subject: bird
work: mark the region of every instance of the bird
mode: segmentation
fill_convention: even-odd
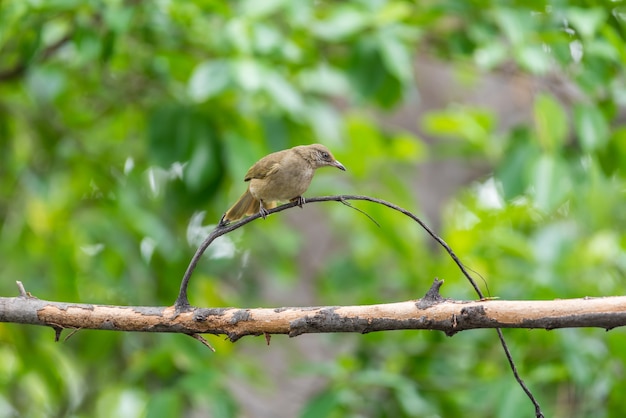
[[[328,166],[335,167],[343,171],[347,170],[332,154],[326,146],[318,144],[302,145],[272,153],[262,158],[249,169],[244,178],[244,182],[249,182],[248,188],[232,207],[222,216],[220,222],[222,226],[258,212],[264,218],[268,215],[268,210],[276,207],[276,201],[285,201],[296,202],[301,208],[306,199],[301,195],[308,189],[317,168]]]

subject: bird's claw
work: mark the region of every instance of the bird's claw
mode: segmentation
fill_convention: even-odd
[[[295,202],[297,206],[299,206],[301,209],[303,206],[306,202],[305,198],[303,196],[299,196],[290,200],[292,201],[290,202]]]
[[[259,211],[260,215],[263,219],[267,219],[266,218],[269,213],[263,206],[261,206]]]

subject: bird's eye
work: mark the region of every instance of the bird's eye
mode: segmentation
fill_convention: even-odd
[[[327,152],[322,152],[322,155],[323,159],[328,160],[330,157],[329,153]]]

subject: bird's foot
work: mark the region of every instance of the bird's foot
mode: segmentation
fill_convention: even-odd
[[[259,211],[260,215],[263,219],[267,219],[266,218],[269,213],[263,206],[260,206],[260,210]]]
[[[289,202],[294,202],[301,208],[304,206],[302,205],[306,203],[306,202],[305,198],[303,196],[299,196],[289,200],[291,201]]]
[[[219,222],[218,227],[222,227],[227,225],[231,222],[230,221],[225,219],[226,215],[225,213],[221,218]]]

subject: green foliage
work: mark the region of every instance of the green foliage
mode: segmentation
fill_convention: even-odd
[[[349,172],[320,171],[307,195],[355,193],[381,197],[421,214],[431,201],[429,195],[413,196],[417,164],[441,161],[480,162],[485,173],[447,198],[432,221],[466,265],[483,274],[493,296],[514,299],[544,299],[623,294],[626,272],[626,130],[623,111],[626,100],[626,10],[616,2],[472,1],[408,2],[400,0],[329,2],[287,1],[187,2],[47,1],[4,0],[0,10],[0,296],[16,295],[15,279],[40,298],[71,302],[140,305],[171,305],[197,241],[243,190],[242,174],[265,153],[304,143],[326,142]],[[389,416],[530,416],[532,406],[514,381],[492,331],[464,332],[450,339],[432,331],[306,337],[328,349],[311,361],[289,341],[275,337],[268,349],[260,339],[245,339],[234,345],[213,337],[216,356],[196,342],[178,335],[126,335],[82,330],[63,343],[52,343],[52,331],[4,324],[0,328],[0,416],[243,416],[249,387],[270,397],[274,366],[286,368],[279,380],[310,378],[319,383],[296,408],[300,417]],[[191,302],[200,306],[274,306],[280,304],[362,304],[412,299],[422,296],[435,276],[446,280],[443,295],[466,299],[475,297],[453,263],[411,221],[382,207],[359,203],[382,227],[342,205],[320,205],[255,222],[215,243],[199,266],[190,286]],[[621,416],[626,407],[622,395],[625,334],[619,330],[510,331],[506,332],[522,375],[551,417]],[[527,100],[527,114],[509,128],[496,107],[459,100],[434,108],[412,121],[415,129],[385,123],[385,116],[422,93],[414,79],[425,56],[439,60],[473,86],[477,78],[502,77],[510,72],[522,93],[508,99],[513,102]],[[270,350],[288,350],[289,356],[273,363],[258,359]],[[280,405],[262,405],[278,417]],[[565,92],[552,85],[565,80]]]

